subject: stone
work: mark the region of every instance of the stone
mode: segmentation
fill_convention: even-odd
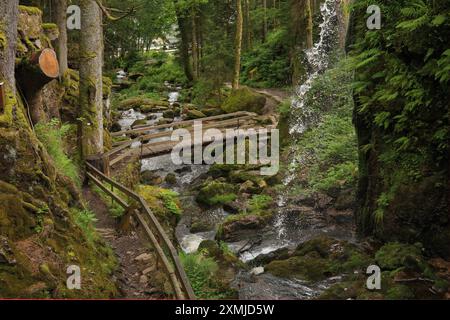
[[[252,181],[248,180],[242,184],[241,185],[239,189],[240,194],[241,193],[246,193],[248,192],[253,193],[251,192],[255,190],[255,185]]]
[[[326,212],[327,216],[335,221],[336,223],[341,224],[352,222],[353,220],[354,215],[352,210],[338,210],[334,208],[328,208]]]
[[[153,256],[152,255],[147,253],[144,253],[140,255],[134,258],[136,259],[133,260],[140,262],[145,262],[149,261],[153,259]]]
[[[316,204],[319,209],[324,209],[330,205],[333,200],[334,199],[327,195],[322,193],[318,193],[316,196]]]
[[[255,275],[259,275],[263,273],[264,273],[264,267],[257,267],[253,268],[250,272],[250,274]]]
[[[142,274],[145,275],[146,275],[152,272],[156,269],[156,265],[152,265],[152,266],[147,268],[142,271]]]
[[[139,279],[139,283],[143,284],[147,284],[148,282],[148,277],[145,275],[141,275]]]
[[[206,117],[206,115],[202,112],[198,110],[194,109],[189,109],[185,112],[187,120],[192,120]]]

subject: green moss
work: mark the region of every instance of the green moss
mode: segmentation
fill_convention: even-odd
[[[52,31],[59,30],[57,25],[53,23],[44,23],[43,22],[42,27],[44,30],[45,31]]]
[[[405,285],[397,285],[392,287],[387,291],[386,295],[386,299],[391,300],[403,300],[412,299],[415,297],[414,293],[412,289]]]
[[[231,113],[239,111],[247,111],[262,114],[266,102],[266,98],[262,95],[254,92],[248,88],[244,87],[235,91],[227,98],[222,106],[223,111],[227,113]]]
[[[236,194],[235,196],[236,188],[234,185],[223,182],[211,181],[204,184],[197,195],[196,200],[198,202],[207,205],[215,205],[222,204],[236,200]]]
[[[19,6],[19,11],[22,12],[32,15],[42,15],[42,11],[37,7],[28,6],[20,5]]]
[[[7,47],[7,40],[6,35],[2,32],[0,32],[0,50],[2,50]]]
[[[425,264],[424,259],[422,255],[422,247],[420,244],[412,245],[395,242],[393,243],[389,243],[380,248],[375,255],[375,259],[377,264],[384,270],[394,270],[401,267],[408,266],[413,269],[417,269],[423,272]]]

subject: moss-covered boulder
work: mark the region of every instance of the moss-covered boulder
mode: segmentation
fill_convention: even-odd
[[[198,110],[194,109],[187,109],[186,111],[185,109],[186,119],[191,120],[192,120],[203,118],[207,116],[202,112]]]
[[[250,88],[244,87],[233,92],[225,101],[221,107],[223,111],[227,113],[231,113],[239,111],[243,111],[254,112],[259,114],[263,114],[263,109],[266,103],[266,97],[260,94],[253,92]]]
[[[265,266],[265,270],[277,276],[284,277],[292,277],[310,281],[316,281],[345,273],[361,272],[370,265],[371,260],[369,256],[356,246],[347,242],[333,239],[325,236],[321,236],[308,241],[298,246],[294,253],[285,259],[272,261]]]
[[[220,205],[236,200],[236,186],[225,182],[215,181],[209,181],[202,185],[196,197],[196,201],[202,204],[209,205],[209,206]]]

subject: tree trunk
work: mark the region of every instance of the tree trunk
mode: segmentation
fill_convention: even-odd
[[[236,24],[236,28],[235,51],[235,59],[234,72],[232,86],[233,90],[239,89],[239,87],[241,60],[242,37],[243,33],[243,21],[242,4],[242,0],[236,0],[237,17]]]
[[[196,10],[192,9],[191,21],[192,25],[192,56],[193,72],[193,76],[194,80],[197,80],[199,76],[198,45],[197,33]]]
[[[265,42],[267,37],[268,31],[267,11],[267,0],[263,0],[263,10],[264,14],[263,21],[263,42]]]
[[[313,47],[313,15],[311,3],[311,0],[306,0],[306,18],[307,22],[306,31],[306,48],[309,49]]]
[[[18,0],[0,1],[0,82],[6,82],[8,89],[15,95],[16,90],[15,87],[15,75],[14,75],[16,51],[17,35],[18,11]]]
[[[102,91],[102,54],[103,46],[102,23],[102,14],[100,9],[94,0],[80,0],[81,14],[81,25],[82,29],[80,43],[80,126],[81,154],[83,159],[103,152],[103,114]]]
[[[59,31],[59,36],[57,40],[57,51],[59,64],[60,74],[62,77],[68,69],[68,60],[67,56],[68,52],[67,45],[67,13],[66,15],[67,7],[67,0],[53,0],[54,8],[54,20],[58,27]]]
[[[179,29],[181,41],[179,49],[180,51],[180,59],[184,69],[184,72],[188,80],[191,81],[193,80],[193,72],[189,60],[189,37],[187,23],[188,20],[185,18],[183,13],[177,4],[176,0],[174,2],[176,13],[177,21]]]

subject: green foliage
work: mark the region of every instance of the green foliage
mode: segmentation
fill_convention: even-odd
[[[36,135],[46,148],[53,160],[55,166],[60,173],[68,177],[77,184],[80,185],[80,181],[78,169],[74,162],[66,155],[64,148],[64,139],[71,128],[71,126],[67,124],[60,125],[59,120],[55,118],[48,123],[40,123],[35,127]]]
[[[222,106],[223,111],[230,113],[241,111],[246,111],[253,112],[261,114],[266,102],[266,98],[262,95],[254,92],[250,89],[246,87],[243,87],[233,92],[228,98],[227,98]]]
[[[291,77],[292,73],[289,56],[290,49],[289,45],[288,30],[281,28],[270,33],[266,42],[258,45],[252,50],[244,54],[242,60],[242,83],[254,87],[285,87],[291,83]]]
[[[104,203],[108,205],[109,213],[112,217],[117,218],[119,218],[123,216],[125,212],[125,209],[116,202],[111,200],[111,197],[107,194],[101,189],[97,186],[93,186],[93,191],[97,193],[102,199]],[[120,191],[116,190],[115,191],[116,195],[118,193],[120,194]],[[123,200],[124,199],[125,199],[124,195],[120,195]]]
[[[89,210],[81,210],[76,208],[72,208],[71,210],[72,218],[73,216],[75,222],[81,229],[86,238],[89,242],[93,242],[94,240],[98,238],[98,236],[93,225],[97,220],[95,215],[96,214]]]
[[[182,211],[178,203],[178,198],[179,194],[178,193],[171,190],[166,189],[162,189],[160,193],[160,196],[163,201],[164,205],[172,214],[176,216],[180,216],[182,212]]]
[[[374,226],[380,226],[388,214],[411,215],[411,220],[414,212],[392,212],[393,208],[406,205],[402,202],[406,195],[400,193],[404,186],[411,186],[411,192],[419,187],[420,183],[430,177],[447,185],[449,126],[448,112],[450,69],[450,48],[447,40],[450,36],[450,3],[441,0],[433,1],[422,0],[378,1],[359,0],[355,2],[352,9],[356,19],[366,16],[367,5],[379,5],[383,14],[383,25],[380,31],[368,31],[364,22],[355,24],[350,55],[351,66],[355,71],[354,89],[360,139],[365,144],[360,146],[362,173],[368,175],[369,185],[373,185],[371,179],[377,180],[377,189],[364,205]],[[436,188],[432,193],[438,198],[438,192]]]
[[[217,286],[217,280],[215,276],[219,268],[217,262],[213,258],[207,257],[201,252],[191,254],[181,253],[180,258],[195,293],[198,298],[205,299],[218,299],[223,298],[223,294]]]

